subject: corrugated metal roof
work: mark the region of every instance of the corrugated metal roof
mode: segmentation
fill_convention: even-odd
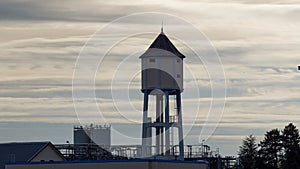
[[[48,145],[52,143],[48,142],[27,142],[25,143],[6,143],[0,144],[0,169],[4,169],[4,167],[5,163],[10,162],[29,162],[40,152]]]
[[[168,51],[181,58],[182,59],[186,57],[181,53],[178,50],[172,43],[166,35],[162,32],[158,35],[158,36],[153,42],[150,46],[148,50],[151,49],[155,48],[156,49],[160,49]],[[149,56],[149,54],[145,55],[144,56]],[[147,52],[148,51],[144,52],[147,53]],[[141,56],[142,58],[143,56],[143,55]]]

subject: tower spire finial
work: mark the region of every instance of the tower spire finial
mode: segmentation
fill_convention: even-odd
[[[161,31],[162,34],[163,32],[163,21],[162,19]]]

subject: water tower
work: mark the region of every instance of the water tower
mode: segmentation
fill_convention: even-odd
[[[174,152],[170,151],[177,147],[178,151],[176,158],[183,160],[184,156],[184,151],[183,134],[182,123],[181,94],[183,90],[183,60],[185,56],[179,52],[176,48],[164,33],[161,27],[161,32],[158,36],[146,51],[145,53],[140,56],[142,67],[142,88],[141,90],[144,94],[143,116],[142,137],[142,157],[149,157],[153,154],[151,150],[155,150],[156,157],[167,159],[175,159]],[[149,96],[155,97],[155,118],[153,121],[148,112],[148,106]],[[178,130],[178,145],[171,147],[170,142],[170,132],[174,128]],[[174,97],[174,108],[176,111],[176,115],[171,117],[170,114],[170,96]],[[155,146],[152,146],[152,129],[155,129]]]

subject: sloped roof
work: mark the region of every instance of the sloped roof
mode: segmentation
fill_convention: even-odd
[[[0,144],[0,169],[4,169],[4,167],[5,163],[10,162],[29,162],[35,157],[45,148],[49,145],[53,146],[52,145],[51,142],[27,142],[25,143],[6,143]]]
[[[182,59],[186,57],[181,53],[178,50],[169,39],[164,33],[163,30],[158,36],[152,43],[148,49],[145,53],[148,53],[146,52],[152,49],[160,49],[165,50],[172,53],[173,54],[181,58]],[[144,54],[141,57],[147,56]]]

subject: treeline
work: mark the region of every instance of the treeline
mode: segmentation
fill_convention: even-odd
[[[283,130],[275,129],[266,132],[263,140],[258,143],[255,136],[251,135],[245,138],[242,144],[239,148],[238,156],[239,164],[239,168],[244,169],[300,169],[300,147],[299,143],[300,141],[299,132],[295,125],[291,123],[285,126]]]

